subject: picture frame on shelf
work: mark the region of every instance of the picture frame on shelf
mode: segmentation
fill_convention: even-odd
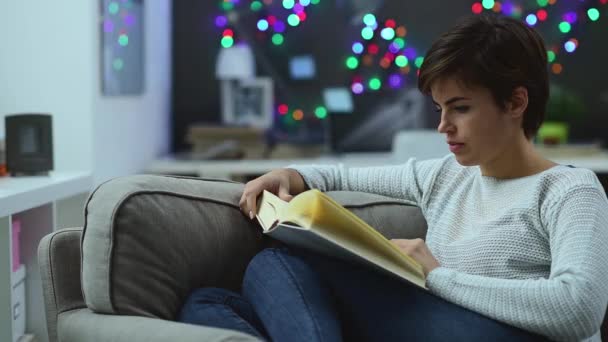
[[[223,80],[221,85],[222,89],[222,121],[224,125],[247,126],[262,129],[268,129],[272,127],[273,123],[273,84],[272,79],[265,77],[248,79]]]

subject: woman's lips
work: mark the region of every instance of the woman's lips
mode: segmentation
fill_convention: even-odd
[[[456,153],[460,151],[461,151],[465,144],[461,143],[449,143],[449,148],[452,153]]]

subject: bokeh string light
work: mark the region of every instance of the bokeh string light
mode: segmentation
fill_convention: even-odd
[[[487,0],[473,2],[470,10],[475,14],[480,14],[485,11],[491,11],[506,16],[522,20],[528,25],[532,27],[543,25],[551,25],[558,32],[559,39],[558,43],[547,41],[548,47],[547,56],[551,72],[556,75],[561,74],[564,68],[563,63],[559,59],[562,52],[569,54],[573,53],[579,48],[579,40],[574,36],[578,26],[592,24],[601,18],[601,8],[608,8],[608,0],[560,0],[563,6],[556,7],[557,0],[535,0],[533,8],[525,9],[522,4],[507,0],[503,1]],[[569,8],[564,12],[563,11],[565,7]]]
[[[398,24],[394,19],[388,19],[380,22],[373,13],[368,13],[362,16],[362,25],[359,39],[351,44],[351,50],[345,61],[345,67],[352,71],[350,86],[351,91],[356,95],[360,95],[366,92],[376,92],[382,89],[402,89],[407,83],[407,78],[414,73],[413,70],[419,69],[423,61],[423,57],[419,55],[416,49],[410,45],[406,39],[407,33],[406,27]]]
[[[280,46],[285,43],[286,35],[286,31],[290,28],[296,28],[309,19],[307,10],[313,6],[319,4],[321,0],[255,0],[251,1],[241,0],[220,0],[219,5],[222,13],[215,17],[215,26],[222,31],[222,35],[220,39],[221,46],[225,48],[231,47],[238,42],[238,33],[234,26],[241,16],[247,16],[251,15],[255,17],[256,28],[259,34],[255,36],[266,39],[276,46]]]
[[[314,106],[310,109],[306,109],[302,106],[298,106],[290,105],[286,103],[279,103],[276,108],[276,114],[279,118],[283,118],[283,122],[287,123],[295,121],[301,121],[305,118],[312,118],[322,120],[327,118],[328,112],[325,106],[319,105]]]

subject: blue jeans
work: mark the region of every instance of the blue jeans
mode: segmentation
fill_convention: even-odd
[[[480,340],[503,341],[539,341],[541,337],[483,316],[437,297],[428,292],[367,268],[314,254],[282,248],[272,248],[264,250],[254,257],[246,270],[241,295],[222,289],[204,288],[193,292],[180,313],[179,320],[183,322],[232,329],[275,341],[401,341],[405,340],[440,341],[473,341]]]

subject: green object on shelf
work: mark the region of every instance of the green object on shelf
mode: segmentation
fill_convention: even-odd
[[[551,83],[550,94],[547,105],[547,110],[545,118],[546,122],[565,122],[570,123],[583,119],[588,110],[582,97],[577,93],[569,88],[565,88],[555,83]]]
[[[558,122],[553,122],[549,121],[543,123],[538,131],[537,136],[538,142],[549,145],[564,144],[568,141],[569,127],[568,123]]]

